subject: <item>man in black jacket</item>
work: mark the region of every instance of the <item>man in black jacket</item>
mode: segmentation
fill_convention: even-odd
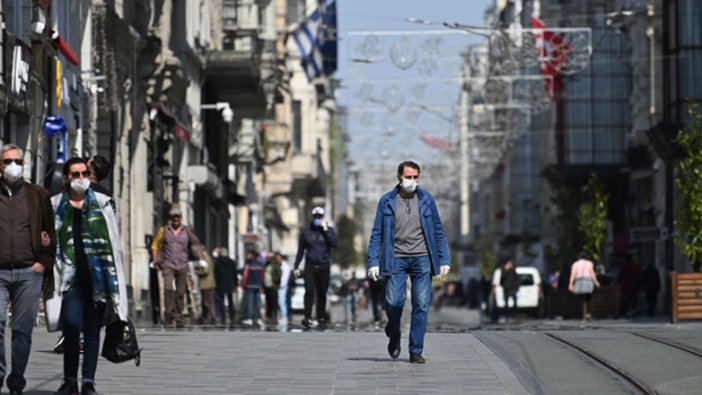
[[[219,320],[222,325],[226,324],[225,308],[224,304],[226,299],[228,306],[228,313],[231,327],[235,324],[235,306],[233,296],[236,290],[238,283],[236,262],[228,256],[228,250],[224,247],[217,247],[213,250],[214,264],[214,272],[216,285],[215,304],[215,309]]]
[[[503,289],[504,302],[505,306],[505,311],[508,312],[508,316],[514,317],[517,307],[517,293],[519,289],[519,280],[514,263],[511,257],[506,257],[504,262],[501,275],[500,284]],[[509,299],[512,299],[513,303],[512,308],[509,307]]]
[[[300,277],[301,273],[299,268],[301,260],[305,257],[304,273],[305,283],[304,311],[305,317],[302,321],[302,325],[309,328],[317,325],[319,323],[311,319],[312,306],[316,297],[317,320],[324,322],[328,320],[326,313],[326,295],[329,287],[331,256],[331,248],[337,246],[337,237],[333,228],[328,226],[324,216],[325,212],[322,207],[315,207],[312,211],[312,221],[309,227],[301,231],[298,249],[294,265],[295,276]]]

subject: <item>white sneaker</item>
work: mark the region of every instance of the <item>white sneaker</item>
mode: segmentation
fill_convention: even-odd
[[[247,325],[253,325],[253,323],[252,319],[245,319],[241,321],[242,324]]]

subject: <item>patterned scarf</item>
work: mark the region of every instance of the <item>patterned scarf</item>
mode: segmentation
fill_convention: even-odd
[[[98,201],[93,190],[89,189],[86,194],[82,210],[81,221],[81,236],[92,280],[94,301],[106,303],[109,298],[114,306],[119,306],[119,293],[116,269],[107,224]],[[71,289],[76,280],[76,256],[73,235],[73,221],[75,210],[69,203],[70,193],[66,190],[63,194],[55,216],[55,224],[57,239],[57,257],[62,262],[61,279],[61,293],[65,292]]]

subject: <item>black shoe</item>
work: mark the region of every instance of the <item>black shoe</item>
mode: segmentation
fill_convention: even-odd
[[[427,361],[421,356],[423,355],[411,353],[410,354],[409,362],[412,363],[419,364],[423,364]]]
[[[392,359],[396,359],[399,357],[401,350],[400,342],[401,338],[399,337],[395,337],[397,338],[390,338],[390,340],[388,344],[388,352]]]
[[[10,395],[22,395],[24,394],[22,390],[20,389],[10,389],[9,392]]]
[[[54,346],[53,351],[60,354],[63,353],[64,349],[64,337],[65,336],[61,335]]]
[[[309,319],[306,318],[302,320],[301,323],[305,328],[315,328],[319,325],[316,321]]]
[[[82,385],[81,391],[81,395],[100,395],[96,390],[93,383],[86,383]]]
[[[60,388],[53,394],[56,395],[80,395],[77,384],[75,383],[70,383],[64,380]]]

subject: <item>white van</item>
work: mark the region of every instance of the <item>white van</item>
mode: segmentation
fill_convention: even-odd
[[[520,285],[517,294],[517,311],[526,311],[539,318],[543,313],[543,294],[541,276],[537,268],[531,267],[523,267],[517,266],[516,269]],[[501,275],[501,268],[495,270],[492,279],[492,290],[490,300],[490,316],[495,319],[504,312],[505,306],[503,287],[500,285]],[[510,299],[510,308],[512,302]]]

